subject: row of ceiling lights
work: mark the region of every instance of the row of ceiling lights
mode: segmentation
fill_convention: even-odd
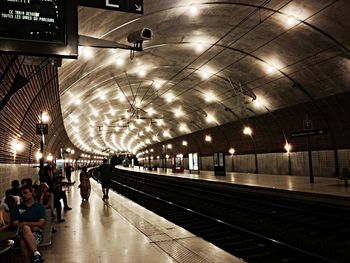
[[[250,136],[253,140],[252,134],[253,136],[253,131],[251,127],[246,126],[243,130],[243,134],[246,135]],[[152,149],[141,152],[136,155],[137,157],[141,157],[150,153],[154,152],[154,151],[153,147]],[[287,143],[283,146],[287,153],[288,153],[292,150],[292,146],[290,143],[286,142]],[[209,135],[205,135],[204,140],[206,142],[212,142],[212,137]],[[172,149],[172,144],[166,144],[168,145],[163,145],[164,148],[163,151],[166,149]],[[232,146],[228,151],[232,156],[235,152],[235,149]],[[182,141],[182,146],[188,146],[188,142],[185,140]],[[159,159],[159,156],[157,156],[157,159]]]

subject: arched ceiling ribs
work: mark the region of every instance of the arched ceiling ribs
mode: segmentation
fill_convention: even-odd
[[[5,69],[0,73],[0,85],[4,86],[3,81],[5,78],[5,77],[11,68],[17,60],[18,58],[18,56],[12,56],[10,60],[6,65]],[[22,66],[23,62],[23,60],[21,64]]]
[[[193,4],[198,6],[207,5],[224,5],[241,6],[253,8],[259,10],[264,10],[279,14],[287,18],[291,15],[277,9],[272,8],[265,6],[247,3],[237,2],[218,2],[209,2],[199,3]],[[157,14],[161,12],[165,12],[181,8],[185,8],[189,5],[179,5],[181,6],[172,7],[160,10],[146,14],[141,17],[131,20],[103,34],[100,38],[103,38],[122,28],[139,21],[139,20],[144,19]],[[349,55],[350,55],[350,49],[345,46],[339,41],[329,33],[328,33],[306,21],[295,18],[298,22],[304,25],[321,34],[333,42]],[[335,0],[324,7],[320,10],[323,11],[325,10],[340,0]]]
[[[52,76],[41,88],[37,93],[33,99],[32,99],[30,104],[27,109],[20,124],[19,130],[20,129],[21,131],[22,127],[22,126],[27,117],[28,114],[32,109],[33,104],[36,104],[38,99],[42,94],[45,90],[45,89],[53,80],[57,79],[57,74],[53,76]]]

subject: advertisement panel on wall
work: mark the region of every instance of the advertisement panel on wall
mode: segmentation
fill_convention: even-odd
[[[193,154],[191,153],[189,153],[188,157],[189,155],[189,170],[193,170]]]
[[[199,157],[198,153],[189,153],[189,170],[198,171],[199,169]]]
[[[195,171],[199,170],[199,157],[198,153],[193,153],[193,170],[197,170]]]
[[[64,166],[64,160],[62,159],[57,159],[56,162],[56,166],[58,174],[62,174],[63,176]]]

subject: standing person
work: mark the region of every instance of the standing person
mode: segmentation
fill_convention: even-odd
[[[73,209],[68,206],[67,199],[67,197],[65,192],[62,187],[62,175],[58,170],[55,163],[52,170],[53,176],[53,185],[54,203],[54,207],[56,208],[57,222],[58,223],[65,222],[65,221],[62,217],[62,208],[61,204],[60,199],[63,199],[64,207],[65,212],[66,211],[71,210]]]
[[[25,185],[20,188],[22,195],[23,202],[19,205],[14,208],[11,214],[13,221],[13,226],[18,228],[17,234],[19,239],[24,263],[29,263],[31,260],[31,253],[33,256],[33,263],[39,263],[43,262],[42,256],[38,250],[38,244],[42,242],[43,238],[42,228],[45,223],[45,209],[42,204],[34,201],[33,190],[29,185]]]
[[[67,162],[65,169],[67,179],[68,183],[68,185],[70,185],[74,184],[74,182],[73,184],[71,180],[72,166],[68,163]]]
[[[109,198],[108,193],[109,195],[109,189],[111,185],[111,180],[112,166],[107,163],[107,159],[103,159],[103,164],[99,167],[100,175],[99,180],[100,178],[102,188],[103,196],[103,198],[101,199],[105,200]]]
[[[91,189],[90,178],[90,174],[91,173],[87,172],[87,167],[85,166],[83,166],[82,171],[80,174],[80,184],[79,186],[80,190],[80,194],[83,202],[84,200],[88,201],[90,195]]]

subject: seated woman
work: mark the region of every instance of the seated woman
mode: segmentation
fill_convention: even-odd
[[[9,210],[7,205],[5,204],[1,204],[0,207],[0,232],[4,231],[8,231],[10,226],[11,221],[10,219],[10,215],[8,214],[8,210]]]
[[[39,201],[45,208],[46,209],[50,209],[51,211],[51,215],[54,216],[53,198],[53,196],[49,191],[48,193],[49,187],[47,183],[41,183],[40,186],[40,192],[41,192],[40,196]]]

